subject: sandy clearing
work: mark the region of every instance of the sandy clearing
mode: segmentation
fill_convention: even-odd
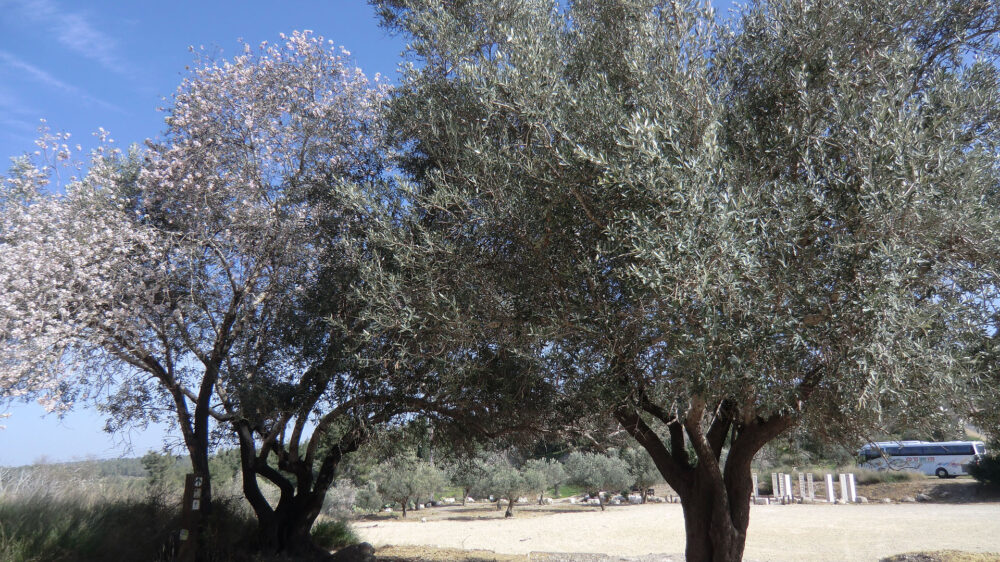
[[[762,561],[819,561],[874,560],[902,552],[951,549],[981,552],[1000,552],[1000,503],[978,504],[906,504],[753,506],[746,553],[746,559]],[[533,552],[588,552],[632,556],[654,553],[681,553],[684,547],[683,523],[680,506],[675,503],[610,508],[606,512],[586,511],[509,519],[419,521],[417,514],[409,521],[384,520],[376,522],[358,522],[355,527],[362,539],[376,545],[422,545],[447,548],[480,549],[509,554],[527,554]]]

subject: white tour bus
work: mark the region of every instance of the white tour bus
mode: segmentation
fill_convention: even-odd
[[[976,458],[986,453],[985,444],[980,441],[958,441],[936,442],[914,441],[871,442],[859,451],[859,464],[861,468],[876,470],[912,470],[944,478],[967,474],[968,465]]]

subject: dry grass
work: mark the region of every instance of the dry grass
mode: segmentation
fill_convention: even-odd
[[[882,559],[881,562],[995,562],[1000,561],[1000,553],[975,553],[947,550],[948,551],[921,552],[900,554]]]

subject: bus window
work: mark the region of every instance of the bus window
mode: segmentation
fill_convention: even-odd
[[[985,445],[981,444],[978,443],[974,445],[975,451],[975,453],[981,455],[985,455]]]

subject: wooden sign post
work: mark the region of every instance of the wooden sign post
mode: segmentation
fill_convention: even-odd
[[[192,562],[196,559],[199,522],[202,509],[202,493],[205,480],[203,476],[195,473],[186,475],[182,508],[181,527],[179,534],[179,545],[177,561],[182,562]]]

